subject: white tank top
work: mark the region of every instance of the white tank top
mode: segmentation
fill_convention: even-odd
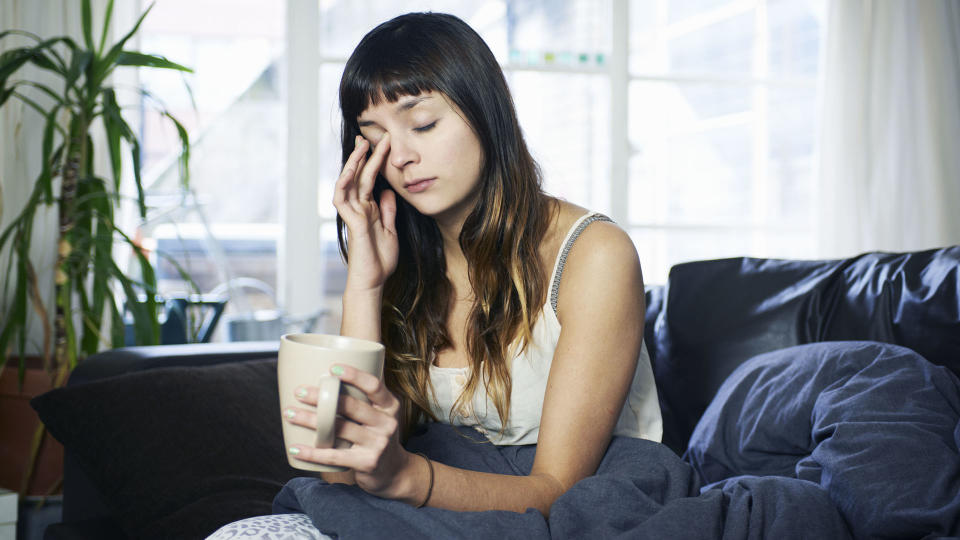
[[[495,406],[486,394],[485,385],[481,382],[469,404],[455,413],[452,419],[453,424],[473,427],[485,435],[496,445],[520,445],[537,443],[547,380],[561,329],[556,313],[559,282],[567,256],[573,244],[587,225],[597,220],[610,221],[608,217],[595,213],[588,213],[577,220],[568,232],[554,266],[548,300],[532,330],[532,341],[524,350],[513,358],[511,366],[512,388],[510,414],[507,427],[501,437],[501,422]],[[662,436],[662,419],[651,365],[646,346],[643,342],[627,399],[614,430],[614,435],[648,439],[659,442]],[[442,422],[451,422],[450,413],[466,382],[469,372],[467,367],[456,368],[431,366],[430,374],[435,396],[431,403],[431,411]]]

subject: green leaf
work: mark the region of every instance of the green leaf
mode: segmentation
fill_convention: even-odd
[[[146,200],[141,175],[140,147],[138,142],[135,138],[127,140],[131,145],[131,155],[133,162],[133,169],[135,180],[135,186],[137,190],[137,198],[141,219],[146,219],[147,210],[146,205]]]
[[[103,115],[103,122],[106,134],[112,174],[115,190],[119,191],[122,173],[121,140],[124,129],[129,130],[122,118],[119,106],[116,100],[115,91],[111,88],[105,88],[102,93]]]
[[[0,358],[4,363],[9,355],[8,349],[15,332],[26,326],[26,302],[27,294],[26,273],[24,261],[18,260],[18,272],[8,273],[5,282],[10,279],[11,275],[15,275],[14,299],[9,306],[0,336]],[[24,344],[20,343],[19,347],[21,360],[23,355]],[[21,250],[13,249],[11,255],[11,264],[14,260],[14,253]],[[24,334],[18,334],[22,342]]]
[[[93,55],[90,51],[80,50],[75,50],[72,55],[71,62],[67,75],[65,89],[65,93],[74,87],[81,74],[85,72],[93,59]]]
[[[168,60],[164,57],[160,56],[131,51],[122,51],[116,60],[117,65],[147,67],[166,69],[172,69],[190,73],[194,73],[192,69]]]
[[[10,88],[0,88],[0,107],[4,104],[15,91],[15,86]]]
[[[38,104],[38,103],[19,92],[14,91],[14,94],[20,101],[32,108],[36,111],[42,116],[46,116],[48,111]]]
[[[38,89],[52,99],[56,103],[62,106],[67,106],[67,104],[62,97],[49,87],[42,84],[31,81],[22,80],[17,82],[10,88],[13,89],[22,86],[26,86]]]
[[[15,72],[32,58],[34,48],[23,47],[12,49],[0,54],[0,86],[4,86],[7,78]]]
[[[82,28],[85,44],[88,49],[93,50],[94,44],[92,34],[92,22],[91,5],[90,0],[82,0],[81,14],[82,16]]]
[[[177,130],[181,145],[181,152],[179,158],[179,174],[181,181],[181,187],[185,189],[189,188],[190,180],[189,160],[190,158],[190,147],[189,134],[182,124],[173,116],[169,112],[165,111],[163,113],[175,126]]]
[[[37,51],[30,57],[30,62],[39,67],[59,74],[64,74],[65,70],[63,68],[48,57],[41,51]]]
[[[124,274],[114,261],[111,261],[114,277],[120,283],[126,294],[127,299],[126,307],[134,318],[133,325],[136,345],[159,344],[159,323],[157,315],[155,293],[150,291],[146,293],[145,301],[141,301],[133,286],[133,282]]]
[[[107,4],[101,38],[97,52],[98,57],[102,55],[108,34],[108,31],[111,23],[114,0],[109,0]]]
[[[95,78],[95,84],[100,85],[109,73],[115,67],[117,59],[123,50],[126,43],[137,31],[145,18],[155,4],[151,4],[140,17],[132,29],[119,41],[113,45],[108,53],[103,57],[103,61],[99,64],[98,68],[94,74]]]
[[[91,317],[97,326],[102,319],[104,309],[109,293],[109,280],[111,273],[112,249],[113,241],[112,204],[107,197],[101,197],[98,201],[94,201],[92,205],[97,208],[99,215],[96,224],[96,231],[93,246],[92,268],[93,278],[92,297],[93,301]],[[85,344],[84,349],[89,355],[96,351],[98,333],[95,338],[88,338],[85,330]],[[105,192],[102,180],[96,188]],[[87,342],[92,340],[92,345]],[[95,335],[92,331],[89,335]]]
[[[156,301],[157,287],[154,269],[139,247],[133,241],[129,236],[119,229],[115,229],[116,233],[131,247],[139,263],[143,281],[141,285],[146,293],[146,301],[142,306],[145,313],[141,312],[139,317],[148,317],[139,321],[137,311],[131,309],[135,319],[134,327],[138,342],[146,344],[159,344],[160,336],[160,328],[157,313],[157,305]],[[115,277],[126,290],[128,285],[132,287],[132,281],[111,261],[116,270]],[[138,301],[136,305],[142,305]],[[142,342],[141,337],[145,338]]]
[[[123,317],[119,310],[116,300],[111,296],[108,302],[111,314],[111,348],[117,348],[122,347],[126,344],[125,333],[125,322]]]
[[[42,187],[47,200],[51,201],[53,197],[52,178],[51,168],[55,163],[53,160],[53,141],[55,129],[57,127],[57,120],[56,116],[61,107],[59,104],[53,107],[47,116],[42,143],[42,169],[37,181]]]

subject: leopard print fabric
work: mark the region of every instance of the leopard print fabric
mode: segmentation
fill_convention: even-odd
[[[257,539],[266,540],[332,540],[330,536],[325,535],[315,528],[307,514],[279,514],[253,517],[225,525],[209,536],[207,540]]]

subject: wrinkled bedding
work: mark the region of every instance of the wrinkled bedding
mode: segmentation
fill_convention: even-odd
[[[322,532],[338,538],[783,538],[915,537],[960,534],[960,383],[950,371],[933,365],[908,349],[875,343],[849,342],[805,345],[761,355],[743,364],[725,383],[697,427],[683,460],[661,444],[643,440],[614,437],[595,475],[580,481],[553,504],[548,520],[538,512],[455,512],[432,508],[415,509],[405,504],[370,496],[353,486],[331,485],[314,478],[292,479],[274,499],[275,513],[305,512]],[[431,423],[410,439],[408,448],[455,467],[504,474],[527,474],[532,466],[536,446],[495,447],[474,431]]]

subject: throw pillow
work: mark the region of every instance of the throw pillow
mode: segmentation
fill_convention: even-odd
[[[32,404],[53,436],[73,454],[112,510],[120,526],[132,537],[172,538],[205,536],[231,520],[270,513],[272,499],[287,480],[303,474],[288,466],[282,441],[275,359],[193,367],[158,368],[55,390],[34,399]]]

